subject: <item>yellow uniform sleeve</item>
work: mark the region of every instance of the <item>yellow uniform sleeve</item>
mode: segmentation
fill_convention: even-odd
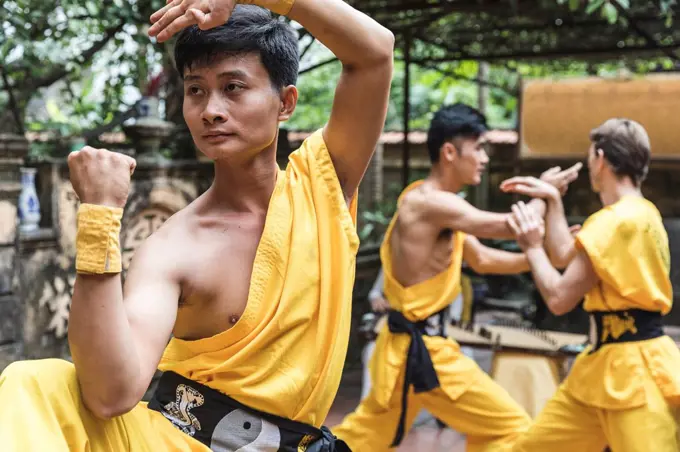
[[[659,214],[641,203],[628,202],[613,208],[605,208],[588,219],[576,239],[576,245],[588,255],[595,271],[601,282],[601,286],[595,289],[586,298],[586,309],[593,308],[597,310],[615,310],[635,308],[667,312],[671,305],[671,287],[669,277],[668,240]]]
[[[353,247],[358,247],[359,241],[356,229],[358,190],[353,195],[349,207],[346,199],[328,149],[320,129],[313,133],[302,143],[301,147],[290,155],[289,160],[294,173],[299,179],[310,178],[312,187],[311,195],[315,196],[319,194],[315,187],[323,187],[323,191],[328,200],[335,217],[340,221],[350,242]]]

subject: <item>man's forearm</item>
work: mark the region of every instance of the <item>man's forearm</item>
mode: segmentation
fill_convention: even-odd
[[[563,268],[567,266],[572,256],[574,248],[574,239],[570,231],[565,215],[561,198],[557,197],[548,201],[547,212],[545,218],[546,227],[545,246],[553,264],[559,268]]]
[[[373,66],[377,62],[383,62],[387,59],[391,60],[394,39],[392,33],[370,17],[353,8],[341,0],[326,0],[322,2],[315,0],[296,0],[287,16],[303,25],[313,36],[328,48],[343,64],[345,68],[354,69]]]
[[[120,274],[90,275],[77,274],[75,283],[69,323],[69,344],[86,406],[97,416],[106,418],[121,414],[132,408],[143,395],[143,389],[140,395],[140,366],[138,353],[134,346],[132,331],[124,307]]]
[[[533,198],[530,202],[529,200],[528,206],[532,207],[537,213],[541,218],[544,218],[546,214],[547,210],[546,202],[542,199],[538,198]]]
[[[561,275],[553,266],[545,251],[541,246],[529,249],[525,252],[533,277],[535,283],[541,295],[551,311],[554,311],[555,306],[552,305],[559,299],[558,287]]]
[[[484,260],[480,273],[485,274],[516,274],[528,272],[530,269],[527,257],[522,253],[508,252],[508,251],[493,249],[489,249],[487,256],[484,257],[483,262]]]

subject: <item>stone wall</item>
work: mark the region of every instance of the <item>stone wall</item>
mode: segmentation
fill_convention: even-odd
[[[18,250],[17,205],[20,190],[20,169],[28,150],[28,144],[23,137],[12,135],[0,134],[0,369],[18,358],[22,354],[21,325],[23,315],[19,292]]]

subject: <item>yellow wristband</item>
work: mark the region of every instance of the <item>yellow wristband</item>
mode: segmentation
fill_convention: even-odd
[[[291,10],[295,0],[237,0],[237,3],[242,4],[250,4],[262,7],[280,15],[287,15]]]
[[[80,273],[96,274],[113,273],[120,273],[122,268],[119,236],[121,227],[121,220],[123,213],[123,209],[106,206],[87,204],[81,204],[78,210],[77,219],[76,258],[76,271]]]

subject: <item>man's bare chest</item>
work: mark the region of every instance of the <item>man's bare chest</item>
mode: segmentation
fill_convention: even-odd
[[[247,307],[252,272],[261,235],[259,231],[248,228],[237,229],[226,234],[216,234],[209,240],[203,237],[189,248],[182,266],[182,277],[180,283],[181,292],[178,313],[174,332],[175,336],[187,339],[196,339],[212,336],[233,327],[239,320]]]

